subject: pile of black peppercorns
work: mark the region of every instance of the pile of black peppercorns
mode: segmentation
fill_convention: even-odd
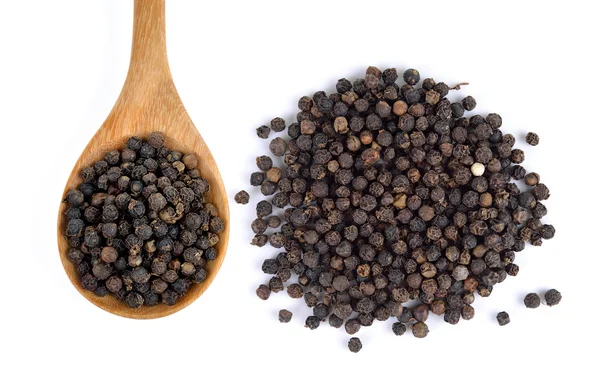
[[[104,296],[110,293],[133,308],[163,304],[174,305],[188,290],[192,284],[204,281],[207,275],[205,264],[217,257],[218,234],[224,230],[224,221],[217,216],[217,209],[205,200],[205,195],[210,189],[208,182],[200,176],[197,158],[192,154],[185,155],[164,146],[164,135],[159,132],[153,132],[146,141],[136,137],[129,138],[126,148],[109,152],[92,166],[84,168],[80,174],[83,182],[79,187],[68,192],[66,198],[69,207],[65,214],[68,218],[65,234],[71,247],[68,252],[68,257],[76,266],[83,287],[99,296]]]
[[[261,300],[286,288],[290,298],[302,298],[314,313],[306,319],[306,328],[315,329],[324,321],[337,328],[343,326],[350,336],[377,320],[398,319],[392,325],[393,334],[402,335],[409,326],[416,337],[423,338],[430,332],[425,322],[430,312],[441,316],[451,325],[474,317],[474,296],[489,297],[495,285],[518,273],[515,254],[524,249],[527,241],[537,247],[554,236],[554,227],[541,221],[548,211],[542,202],[551,195],[536,173],[527,173],[523,166],[524,152],[514,147],[515,137],[500,130],[502,119],[498,114],[464,116],[465,112],[474,110],[477,101],[469,95],[457,103],[447,99],[454,88],[427,77],[419,87],[420,76],[418,70],[410,69],[403,74],[404,85],[397,85],[398,73],[393,68],[382,71],[369,66],[364,77],[353,82],[341,78],[336,85],[337,92],[328,95],[322,91],[300,98],[297,122],[289,124],[287,141],[278,136],[269,143],[269,151],[285,163],[278,168],[267,155],[255,159],[259,170],[251,175],[249,183],[271,199],[260,201],[256,207],[257,219],[250,225],[255,235],[250,244],[261,247],[267,244],[282,250],[276,257],[264,260],[262,271],[273,277],[256,291]],[[271,130],[278,132],[285,130],[285,122],[277,117],[270,125],[257,128],[259,138],[268,138]],[[238,203],[247,204],[249,195],[244,190],[235,198]],[[349,348],[357,353],[360,342],[352,338]],[[283,220],[273,214],[273,207],[284,209]],[[536,146],[538,137],[530,133],[526,142]],[[421,303],[409,308],[402,305],[416,298]],[[515,183],[521,179],[529,187],[523,192]],[[275,229],[270,235],[265,234],[269,228]]]

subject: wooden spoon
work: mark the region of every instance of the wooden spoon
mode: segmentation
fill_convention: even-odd
[[[77,188],[82,181],[79,175],[82,168],[93,165],[97,161],[103,158],[107,151],[123,148],[130,136],[148,137],[152,131],[162,131],[166,137],[165,144],[168,148],[186,153],[195,153],[198,158],[201,175],[209,182],[211,188],[206,198],[218,209],[218,214],[225,222],[225,229],[220,235],[220,240],[216,247],[219,256],[213,261],[208,262],[206,268],[208,275],[204,283],[192,285],[187,293],[173,306],[160,305],[133,309],[109,295],[100,297],[82,287],[79,276],[73,263],[67,257],[69,245],[64,235],[66,223],[65,213],[67,206],[65,202],[61,203],[58,216],[58,247],[62,263],[69,278],[77,290],[86,298],[97,306],[107,311],[120,316],[139,319],[148,319],[166,316],[182,309],[198,298],[209,286],[215,277],[223,261],[226,252],[229,236],[229,215],[228,202],[224,185],[215,161],[204,141],[188,115],[177,92],[172,79],[167,59],[165,31],[165,0],[134,0],[134,22],[131,60],[127,78],[118,100],[106,120],[86,147],[75,165],[66,185],[63,198],[70,189]]]

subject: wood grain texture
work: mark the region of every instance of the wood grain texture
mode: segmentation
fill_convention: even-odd
[[[185,308],[200,296],[211,284],[220,268],[225,256],[229,237],[229,211],[226,191],[217,166],[210,151],[188,115],[175,88],[169,68],[166,50],[165,25],[165,0],[134,0],[134,25],[131,61],[126,81],[117,102],[104,123],[91,140],[76,163],[66,185],[63,198],[68,190],[75,188],[82,183],[79,173],[84,168],[103,158],[106,152],[115,149],[122,149],[130,136],[148,137],[152,131],[161,131],[166,135],[166,147],[186,153],[194,153],[198,156],[200,174],[209,182],[211,188],[206,198],[218,209],[219,216],[225,221],[225,229],[220,235],[220,241],[216,246],[218,253],[216,260],[209,262],[206,267],[208,274],[204,283],[191,285],[189,292],[173,306],[160,305],[135,309],[130,308],[110,295],[99,297],[82,287],[74,264],[67,259],[69,245],[64,235],[66,223],[64,212],[68,209],[65,201],[61,203],[58,215],[58,248],[62,263],[69,278],[77,290],[92,303],[107,311],[120,316],[138,319],[148,319],[166,316]]]

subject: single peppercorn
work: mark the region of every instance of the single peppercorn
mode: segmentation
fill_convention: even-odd
[[[311,316],[313,315],[309,316],[308,316],[305,322],[305,327],[311,330],[314,330],[318,328],[321,322],[321,320],[316,316]]]
[[[506,324],[510,323],[510,319],[509,314],[503,311],[504,312],[499,312],[496,317],[498,324],[501,326],[508,325]]]
[[[163,133],[155,131],[151,133],[148,139],[148,144],[154,148],[154,149],[158,149],[162,147],[164,145],[165,141],[165,137]]]
[[[524,299],[524,303],[527,308],[535,308],[539,307],[541,301],[540,300],[540,296],[535,293],[530,293],[526,295]]]
[[[288,295],[292,298],[300,298],[302,297],[304,292],[302,286],[298,284],[292,284],[287,287],[287,291]]]
[[[462,105],[465,110],[470,111],[474,110],[477,104],[475,99],[471,96],[467,96],[461,101]]]
[[[257,288],[256,293],[256,295],[262,300],[267,300],[270,296],[271,292],[270,288],[266,285],[261,285]]]
[[[420,78],[420,75],[418,71],[414,69],[408,69],[403,73],[403,78],[406,83],[410,85],[415,85],[419,82]]]
[[[106,247],[102,248],[101,255],[102,260],[107,263],[111,263],[115,262],[118,258],[118,254],[117,250],[112,247]]]
[[[537,173],[531,172],[533,173],[527,173],[524,178],[525,183],[529,186],[535,186],[539,183],[540,179],[540,177]]]
[[[428,335],[429,331],[429,329],[427,325],[423,322],[416,322],[416,323],[412,325],[412,331],[413,335],[417,338],[424,338]]]
[[[471,320],[475,315],[475,309],[471,306],[467,304],[461,309],[461,315],[464,320]]]
[[[532,132],[528,132],[526,136],[526,141],[529,145],[533,146],[537,146],[539,143],[539,137],[536,133]]]
[[[283,156],[285,153],[287,149],[287,143],[282,138],[278,137],[277,137],[271,141],[269,145],[269,148],[272,154],[276,156]]]
[[[262,139],[266,139],[268,138],[271,131],[271,130],[272,129],[265,125],[264,125],[257,128],[256,131],[257,136]]]
[[[141,294],[134,292],[132,292],[127,295],[125,300],[128,306],[132,308],[138,308],[142,306],[144,302],[144,299]]]
[[[551,289],[546,292],[544,296],[546,303],[546,305],[550,306],[554,306],[558,304],[559,304],[562,299],[562,295],[559,291],[555,289]]]
[[[396,336],[400,336],[404,334],[406,331],[406,327],[403,323],[399,322],[395,322],[392,326],[392,330],[393,332]]]
[[[348,319],[345,324],[345,328],[346,332],[350,335],[352,335],[356,333],[360,330],[361,326],[360,322],[356,319]]]
[[[355,337],[351,337],[348,343],[348,347],[350,351],[354,353],[358,353],[362,348],[362,343],[359,338]]]
[[[236,203],[244,205],[248,203],[249,201],[249,195],[246,191],[242,190],[236,194],[234,198],[234,199]]]
[[[250,184],[253,186],[260,186],[264,181],[265,177],[264,173],[260,172],[255,172],[251,174],[250,179]]]
[[[281,117],[277,117],[273,119],[272,119],[270,123],[271,130],[272,130],[275,132],[280,132],[284,130],[285,130],[286,125],[284,119],[280,118]]]
[[[427,320],[429,313],[429,306],[425,304],[422,304],[418,306],[413,310],[413,315],[416,320],[420,322],[424,322]]]
[[[281,309],[283,310],[280,310],[278,316],[280,323],[287,323],[291,321],[293,315],[292,312],[289,311],[285,309]]]
[[[263,155],[256,158],[256,164],[259,169],[263,171],[267,171],[273,166],[273,162],[271,158],[267,156]]]
[[[450,324],[454,325],[458,323],[459,321],[461,316],[461,312],[457,309],[447,309],[444,315],[444,321]]]

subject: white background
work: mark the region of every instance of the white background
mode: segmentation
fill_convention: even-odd
[[[572,360],[599,364],[592,347],[598,341],[598,226],[597,149],[599,132],[598,12],[587,2],[534,2],[366,1],[167,1],[167,40],[172,74],[184,103],[219,164],[231,200],[236,191],[247,187],[255,156],[266,151],[268,142],[255,138],[254,129],[277,115],[291,122],[298,97],[323,89],[332,92],[337,78],[358,78],[368,65],[420,69],[421,75],[451,84],[468,80],[471,85],[451,95],[457,100],[469,94],[476,96],[478,113],[498,112],[504,119],[503,131],[513,133],[526,153],[525,168],[537,171],[552,191],[546,222],[556,225],[555,239],[517,254],[520,274],[495,287],[491,298],[475,300],[476,318],[451,326],[438,319],[429,320],[431,332],[426,339],[392,335],[391,320],[359,331],[364,347],[357,356],[346,349],[348,335],[325,324],[313,332],[302,327],[308,312],[302,300],[294,301],[281,292],[264,303],[253,294],[256,286],[269,278],[260,271],[260,263],[275,250],[251,247],[249,225],[259,191],[249,190],[253,198],[249,206],[232,205],[229,251],[217,279],[203,296],[185,310],[160,320],[138,321],[120,318],[94,307],[72,287],[63,270],[57,252],[55,222],[63,187],[77,157],[109,112],[120,91],[128,68],[132,21],[132,1],[53,1],[0,1],[0,187],[0,335],[0,365],[35,363],[72,365],[235,364],[358,364],[382,362],[389,364],[563,364]],[[555,286],[564,294],[560,306],[525,309],[521,300],[528,291],[542,292]],[[283,306],[295,312],[291,324],[279,324],[276,313]],[[539,133],[542,143],[534,148],[525,145],[524,136],[529,130]],[[497,311],[509,311],[512,322],[502,329],[494,321]]]

